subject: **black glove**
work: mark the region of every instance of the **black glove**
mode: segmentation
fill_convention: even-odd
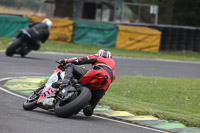
[[[57,62],[62,65],[66,65],[66,63],[65,59],[62,59]]]

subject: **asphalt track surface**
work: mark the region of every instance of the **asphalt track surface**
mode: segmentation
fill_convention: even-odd
[[[31,111],[24,111],[22,106],[24,99],[9,94],[1,90],[0,91],[0,133],[20,133],[24,132],[35,133],[39,132],[46,133],[57,133],[55,132],[64,133],[123,133],[147,133],[162,132],[162,131],[151,129],[145,127],[141,127],[136,125],[122,123],[118,122],[97,117],[98,116],[86,117],[81,114],[76,115],[69,118],[59,118],[55,116],[53,112],[48,112],[44,110],[38,109]],[[120,58],[116,57],[118,58],[114,58],[116,62],[116,69],[117,75],[132,75],[155,76],[165,77],[190,78],[200,78],[200,71],[198,70],[200,67],[200,63],[179,62],[163,61],[154,60],[138,59],[132,59]],[[10,57],[6,57],[2,50],[0,53],[0,79],[11,77],[36,76],[50,76],[52,73],[56,64],[55,61],[60,59],[73,57],[76,55],[66,54],[56,54],[30,53],[26,58],[22,58],[19,56]],[[91,68],[87,66],[88,69]]]

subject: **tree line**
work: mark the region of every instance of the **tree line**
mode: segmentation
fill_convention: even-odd
[[[200,19],[199,15],[200,11],[200,0],[122,0],[125,2],[136,2],[150,4],[154,4],[159,6],[159,15],[158,24],[180,25],[189,26],[200,26]],[[54,14],[55,16],[64,17],[73,17],[73,9],[74,3],[79,2],[83,2],[87,0],[55,0],[56,8]],[[113,0],[109,0],[106,2],[110,3],[114,3]],[[147,21],[150,18],[145,18],[145,15],[143,19]],[[130,9],[133,13],[134,13],[134,9]],[[93,1],[95,2],[97,0]]]
[[[200,26],[200,19],[199,15],[200,11],[200,0],[122,0],[120,1],[127,2],[133,2],[150,4],[154,4],[159,6],[159,11],[158,24],[180,25],[189,26]],[[40,10],[46,10],[46,7],[45,0],[0,0],[0,5],[12,7],[21,9],[21,7],[30,9],[35,11]],[[74,11],[74,7],[75,3],[89,1],[87,0],[54,0],[55,2],[56,7],[54,13],[55,16],[60,17],[69,17],[73,18]],[[149,20],[148,16],[143,15],[143,18],[144,22]],[[111,5],[112,4],[114,3],[114,0],[107,0],[107,3]],[[130,9],[133,13],[137,11],[131,8]],[[96,2],[96,0],[90,0],[90,2]]]
[[[3,6],[11,7],[19,9],[21,8],[25,8],[36,11],[39,10],[45,10],[46,7],[44,1],[46,0],[0,0],[0,5]]]

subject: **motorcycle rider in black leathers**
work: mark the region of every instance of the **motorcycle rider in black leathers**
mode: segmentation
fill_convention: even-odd
[[[52,21],[47,18],[46,18],[41,22],[36,22],[29,25],[29,28],[20,30],[16,37],[17,38],[19,38],[22,34],[20,33],[26,33],[27,37],[28,36],[26,40],[25,41],[27,45],[27,46],[25,53],[27,53],[31,50],[36,50],[40,49],[41,42],[43,43],[48,39],[49,35],[50,35],[49,30],[50,29],[52,25]]]

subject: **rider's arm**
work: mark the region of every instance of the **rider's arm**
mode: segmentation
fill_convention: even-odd
[[[93,56],[81,57],[76,57],[65,60],[67,63],[72,63],[77,65],[88,64],[95,64],[97,62],[97,58],[96,58],[92,55]]]
[[[30,24],[29,23],[28,28],[29,28],[33,27],[41,22],[35,22]]]
[[[50,34],[48,30],[46,29],[42,29],[41,32],[41,36],[40,41],[43,43],[47,40]]]

